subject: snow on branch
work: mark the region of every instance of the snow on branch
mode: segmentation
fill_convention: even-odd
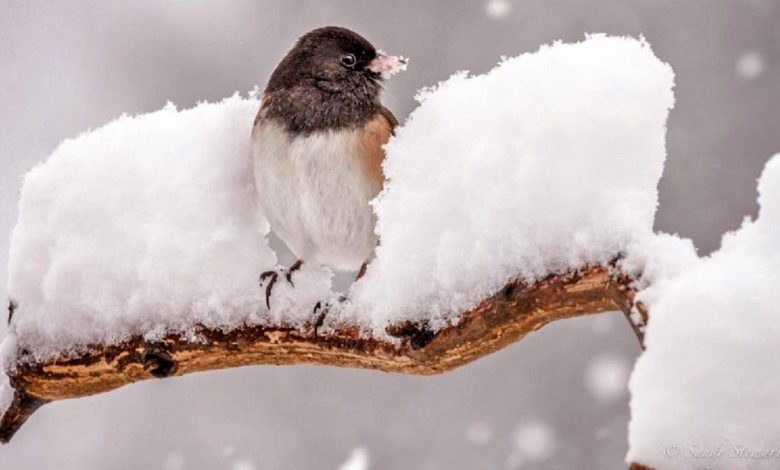
[[[314,363],[423,374],[440,373],[499,349],[555,319],[614,309],[624,310],[642,336],[644,310],[634,307],[634,289],[645,289],[657,277],[694,256],[692,246],[676,237],[653,234],[657,189],[665,157],[665,124],[673,102],[671,69],[655,57],[646,42],[595,35],[577,44],[557,44],[502,62],[486,75],[472,76],[461,73],[419,95],[420,104],[386,147],[385,189],[374,202],[380,245],[364,276],[345,293],[333,292],[331,270],[306,264],[287,282],[276,283],[268,309],[257,275],[276,266],[278,258],[267,242],[268,224],[255,201],[248,134],[259,103],[237,96],[179,112],[171,105],[151,114],[122,118],[62,144],[47,160],[26,175],[20,201],[20,216],[11,239],[9,293],[15,307],[3,348],[4,367],[10,382],[0,400],[8,409],[0,423],[0,439],[7,439],[40,403],[102,392],[139,380],[242,365]]]
[[[426,375],[442,373],[503,348],[551,321],[581,315],[619,309],[630,312],[633,298],[629,277],[617,277],[604,267],[594,267],[564,275],[554,275],[531,285],[511,281],[498,293],[462,315],[458,324],[433,332],[428,325],[408,322],[391,325],[387,328],[387,339],[361,336],[359,325],[346,325],[321,333],[314,316],[303,328],[272,326],[243,327],[228,332],[200,327],[193,336],[173,334],[152,343],[139,336],[115,345],[94,345],[78,356],[44,362],[24,362],[16,367],[11,379],[15,395],[8,411],[0,421],[0,442],[7,442],[33,411],[46,402],[102,393],[137,381],[240,366],[266,364],[280,365],[311,364],[374,369],[389,372]]]
[[[677,274],[660,278],[638,296],[653,312],[647,331],[647,350],[638,360],[630,382],[632,415],[629,430],[629,460],[664,469],[711,468],[749,469],[758,468],[778,468],[780,425],[780,377],[777,359],[780,352],[780,154],[767,163],[758,184],[760,212],[755,220],[746,219],[737,231],[724,235],[720,249],[707,258],[699,259]]]

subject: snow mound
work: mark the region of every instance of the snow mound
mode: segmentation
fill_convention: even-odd
[[[388,145],[385,170],[390,182],[374,203],[381,243],[364,279],[354,285],[348,303],[333,305],[325,328],[343,321],[357,322],[364,330],[382,334],[387,323],[408,319],[429,321],[432,328],[441,327],[515,277],[528,281],[592,263],[603,263],[638,246],[636,252],[647,253],[657,202],[657,186],[665,157],[665,122],[673,101],[673,73],[642,40],[597,35],[575,44],[557,43],[503,62],[487,74],[471,77],[461,73],[419,95],[421,104]],[[155,113],[120,119],[62,144],[46,161],[27,174],[21,196],[20,217],[11,239],[9,294],[18,305],[6,350],[28,350],[38,360],[78,351],[92,343],[116,343],[138,334],[154,340],[172,331],[190,333],[199,325],[227,330],[244,325],[279,324],[299,325],[310,318],[314,303],[334,298],[331,270],[306,264],[294,277],[295,287],[277,282],[268,312],[257,275],[277,265],[267,240],[268,225],[256,202],[250,151],[250,128],[259,103],[237,96],[178,112],[172,104]]]
[[[257,206],[251,166],[250,130],[259,102],[236,95],[216,104],[203,103],[182,112],[170,104],[159,111],[135,117],[126,116],[60,145],[46,161],[26,174],[20,200],[20,217],[10,240],[9,295],[18,305],[10,330],[21,348],[28,349],[38,360],[75,350],[96,342],[117,343],[137,333],[156,338],[172,330],[187,332],[198,324],[226,329],[246,323],[287,320],[309,313],[315,301],[298,304],[289,293],[278,295],[280,306],[270,315],[257,279],[260,272],[275,266],[277,260],[265,237],[270,228]],[[330,292],[329,273],[313,275],[308,268],[295,275],[306,295],[319,297]]]
[[[380,245],[364,279],[356,283],[351,294],[355,316],[368,316],[375,328],[400,319],[430,320],[432,328],[439,328],[516,277],[528,281],[590,263],[605,263],[625,251],[631,242],[651,236],[657,201],[657,187],[665,158],[666,119],[673,102],[673,71],[653,54],[648,44],[641,40],[597,35],[575,44],[557,44],[504,61],[487,74],[472,77],[462,72],[419,95],[420,105],[388,144],[384,169],[389,182],[375,202]]]
[[[777,438],[780,434],[780,377],[777,373],[777,358],[780,354],[780,323],[778,319],[780,272],[780,155],[776,155],[766,166],[758,184],[760,211],[756,221],[746,220],[738,231],[724,235],[719,251],[657,284],[639,296],[653,314],[646,333],[646,351],[638,361],[630,381],[632,416],[629,431],[630,448],[627,459],[657,468],[778,468],[780,457]]]
[[[13,400],[13,391],[10,384],[9,380],[6,374],[2,371],[0,371],[0,417],[4,416],[3,415],[10,406]]]

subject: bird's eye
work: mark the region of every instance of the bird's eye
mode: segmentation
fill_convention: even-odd
[[[345,66],[349,68],[351,68],[355,66],[357,62],[355,55],[351,53],[346,53],[348,54],[344,54],[341,58],[341,63]]]

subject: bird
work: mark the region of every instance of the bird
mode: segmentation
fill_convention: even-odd
[[[265,294],[266,305],[269,309],[272,289],[281,273],[292,286],[292,275],[306,263],[316,263],[341,271],[358,271],[357,280],[362,277],[378,243],[375,227],[376,219],[369,202],[382,190],[385,178],[383,173],[384,145],[394,133],[398,120],[379,100],[384,80],[406,67],[407,60],[376,49],[367,39],[346,28],[328,25],[302,35],[273,71],[261,96],[259,109],[252,130],[253,170],[258,199],[272,230],[287,246],[297,259],[288,269],[265,271],[260,276],[260,286],[267,282]]]

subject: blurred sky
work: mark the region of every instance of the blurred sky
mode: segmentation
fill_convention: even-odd
[[[776,0],[666,0],[316,1],[45,1],[1,0],[0,27],[0,265],[7,264],[7,241],[15,220],[21,174],[49,154],[60,141],[123,114],[153,111],[169,100],[182,107],[262,86],[277,62],[300,34],[327,23],[354,28],[382,49],[412,57],[409,70],[389,81],[384,101],[402,121],[414,107],[414,90],[441,81],[457,70],[486,71],[503,55],[517,55],[558,39],[579,40],[588,32],[645,35],[657,54],[675,69],[677,105],[669,120],[667,164],[661,186],[657,228],[691,237],[703,254],[717,248],[722,232],[738,227],[743,217],[757,212],[755,182],[766,160],[780,149],[780,2]],[[45,406],[0,453],[0,469],[336,469],[352,455],[354,461],[368,460],[370,469],[622,468],[628,415],[625,381],[638,348],[619,314],[606,314],[549,325],[517,345],[444,376],[424,378],[318,367],[254,367],[138,384],[105,395]],[[5,292],[7,273],[0,269],[0,291]]]

